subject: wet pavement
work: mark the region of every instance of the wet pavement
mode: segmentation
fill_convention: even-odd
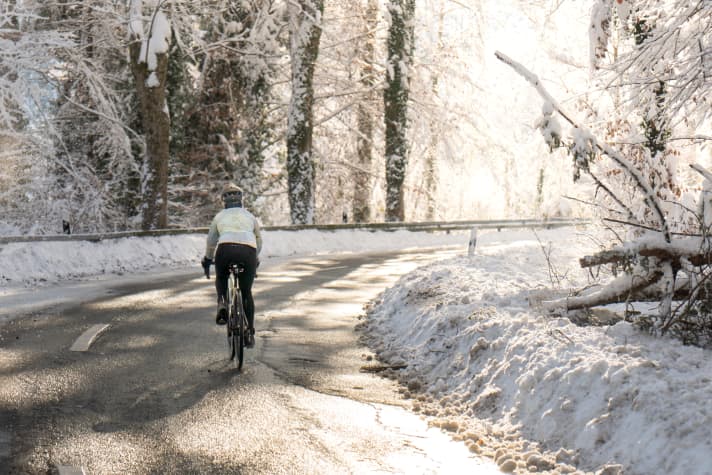
[[[350,255],[272,260],[264,263],[255,287],[257,314],[257,346],[249,351],[242,373],[228,359],[224,328],[213,325],[214,288],[195,270],[177,271],[154,278],[120,284],[102,283],[101,295],[87,294],[88,303],[73,305],[65,303],[6,322],[0,326],[0,474],[55,474],[59,466],[73,467],[91,474],[215,473],[499,473],[492,463],[479,460],[465,448],[409,411],[392,381],[361,371],[373,354],[360,344],[355,327],[365,304],[404,273],[443,254],[423,252],[406,254]],[[75,339],[91,326],[110,324],[85,353],[68,351]]]

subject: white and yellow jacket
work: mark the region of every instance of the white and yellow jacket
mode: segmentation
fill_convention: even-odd
[[[262,241],[259,224],[256,218],[248,211],[240,207],[232,207],[220,211],[214,218],[210,226],[208,236],[205,256],[213,259],[216,247],[220,244],[225,243],[230,243],[247,245],[255,248],[258,255],[262,246]]]

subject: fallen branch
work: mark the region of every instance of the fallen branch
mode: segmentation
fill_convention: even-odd
[[[654,257],[662,261],[670,261],[675,266],[679,267],[680,258],[687,258],[693,265],[698,266],[708,262],[712,256],[709,254],[696,254],[688,253],[678,249],[656,248],[642,248],[635,251],[631,250],[615,249],[604,251],[591,256],[585,256],[579,260],[580,266],[586,268],[613,263],[620,264],[625,264],[635,260],[639,257]]]
[[[712,265],[712,250],[702,251],[703,245],[700,239],[689,241],[677,240],[676,244],[671,245],[659,243],[654,244],[642,242],[635,247],[625,248],[616,248],[600,252],[596,254],[582,257],[579,261],[581,267],[585,268],[614,263],[623,264],[631,261],[638,257],[654,257],[662,261],[670,261],[674,267],[679,268],[681,259],[685,259],[694,266]]]
[[[582,268],[588,268],[602,265],[615,263],[620,264],[627,263],[635,258],[635,254],[629,250],[617,249],[602,251],[596,254],[583,257],[579,259],[579,263]]]
[[[629,275],[624,275],[616,279],[596,293],[583,296],[569,297],[552,301],[542,302],[543,308],[549,311],[560,310],[573,310],[592,307],[625,301],[632,295],[643,290],[659,281],[663,275],[663,271],[656,270],[645,276]]]

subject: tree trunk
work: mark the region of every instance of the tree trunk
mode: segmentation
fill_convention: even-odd
[[[166,89],[168,62],[168,52],[160,52],[155,55],[156,63],[154,69],[149,69],[149,60],[145,57],[141,57],[143,39],[138,37],[136,32],[132,32],[131,42],[129,48],[131,71],[134,77],[140,115],[145,137],[146,146],[143,159],[141,191],[142,199],[142,226],[144,230],[167,227],[167,192],[170,133],[170,122],[166,94]]]
[[[371,175],[373,132],[374,126],[373,122],[372,105],[374,101],[374,93],[373,89],[375,82],[374,72],[375,52],[375,32],[378,20],[378,0],[366,0],[366,8],[361,19],[364,29],[364,41],[361,52],[362,67],[360,73],[360,84],[367,91],[357,107],[357,124],[358,128],[357,147],[357,166],[353,173],[354,189],[353,208],[352,212],[354,222],[358,223],[371,221]],[[363,2],[358,5],[362,6]]]
[[[288,192],[291,222],[295,224],[312,224],[314,220],[315,198],[315,166],[312,153],[313,113],[314,92],[313,87],[313,77],[316,60],[318,55],[321,32],[321,18],[324,7],[323,0],[299,0],[296,5],[290,4],[290,47],[292,71],[292,94],[289,110],[287,138],[287,158]]]
[[[435,220],[436,212],[436,202],[435,197],[437,193],[437,166],[436,162],[437,150],[441,135],[437,121],[431,118],[430,123],[430,142],[426,154],[425,174],[426,206],[426,211],[425,220],[430,221]],[[439,2],[438,25],[438,38],[437,51],[440,56],[443,52],[444,9],[445,7],[444,2]],[[431,91],[434,97],[437,98],[439,94],[439,72],[435,71],[432,78]]]
[[[130,45],[131,68],[135,81],[140,114],[145,136],[146,147],[142,170],[142,226],[143,230],[162,228],[167,227],[167,194],[170,128],[169,115],[166,106],[166,98],[165,89],[167,74],[168,54],[157,54],[158,65],[155,72],[159,82],[157,87],[148,87],[146,83],[150,72],[145,62],[138,63],[141,46],[140,42],[135,42]]]
[[[390,0],[388,7],[391,18],[387,42],[388,53],[386,87],[384,94],[385,117],[386,207],[386,221],[403,221],[405,217],[404,196],[404,183],[407,161],[408,148],[406,138],[410,70],[414,47],[414,26],[415,0]]]

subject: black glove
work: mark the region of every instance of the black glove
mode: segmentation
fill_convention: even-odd
[[[210,279],[210,267],[213,263],[213,260],[208,258],[209,257],[204,257],[202,261],[201,262],[202,267],[203,267],[206,278]]]

